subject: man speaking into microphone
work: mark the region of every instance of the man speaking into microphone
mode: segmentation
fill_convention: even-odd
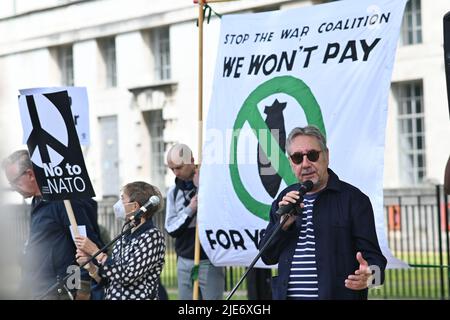
[[[295,127],[287,137],[286,148],[292,169],[299,182],[284,189],[272,204],[270,215],[270,221],[259,247],[263,246],[283,219],[288,218],[281,230],[268,245],[262,256],[262,260],[269,265],[278,264],[278,276],[272,279],[273,299],[313,300],[322,299],[349,299],[356,300],[367,299],[368,289],[375,275],[375,284],[382,284],[384,280],[384,272],[387,262],[381,251],[376,234],[373,210],[369,198],[357,188],[343,181],[329,168],[329,152],[324,135],[315,126]],[[372,277],[372,270],[376,271]]]

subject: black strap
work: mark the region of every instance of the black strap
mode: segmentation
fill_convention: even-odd
[[[179,191],[179,189],[178,185],[175,185],[174,194],[173,198],[174,204],[175,204],[178,191]]]

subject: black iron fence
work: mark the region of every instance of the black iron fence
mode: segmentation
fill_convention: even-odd
[[[450,229],[449,218],[449,197],[444,195],[442,186],[436,186],[435,189],[421,189],[385,190],[384,197],[384,206],[386,217],[386,229],[389,246],[393,254],[398,258],[409,264],[410,269],[399,269],[387,270],[385,284],[381,289],[370,290],[370,296],[374,298],[439,299],[450,299],[450,259],[449,233]]]
[[[370,289],[370,298],[379,299],[450,299],[450,256],[449,233],[450,229],[449,218],[450,201],[448,196],[444,196],[441,185],[434,188],[422,189],[384,190],[384,208],[386,216],[386,230],[389,246],[392,252],[396,257],[410,265],[410,269],[387,269],[385,283],[380,289]],[[9,217],[13,217],[13,226],[10,230],[9,240],[18,247],[22,246],[27,236],[29,220],[28,213],[29,209],[27,205],[8,206]],[[175,292],[177,287],[176,258],[174,250],[174,240],[166,232],[166,257],[165,266],[162,273],[162,282],[166,288]],[[112,206],[117,199],[110,199],[99,202],[98,221],[110,239],[119,233],[122,225],[114,216]],[[245,271],[245,267],[226,267],[226,291],[231,290]],[[164,212],[155,216],[154,221],[160,230],[164,230]],[[245,281],[239,289],[246,294],[247,285]]]

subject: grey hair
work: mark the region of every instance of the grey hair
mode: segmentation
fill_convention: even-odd
[[[2,161],[2,168],[5,169],[9,166],[16,164],[18,165],[18,171],[20,172],[24,171],[28,169],[32,169],[32,164],[28,150],[18,150],[9,155],[9,156]]]
[[[122,189],[123,193],[129,196],[131,202],[136,201],[141,207],[149,200],[151,196],[156,196],[161,200],[157,206],[151,208],[144,213],[143,217],[147,220],[153,216],[154,214],[162,209],[164,205],[162,195],[160,191],[157,187],[142,181],[137,181],[126,184]]]
[[[286,149],[289,155],[290,153],[290,144],[291,146],[293,140],[298,136],[309,136],[314,137],[318,140],[321,150],[325,152],[327,151],[326,138],[317,127],[312,125],[307,125],[309,126],[301,127],[296,127],[292,129],[288,136],[286,143]]]

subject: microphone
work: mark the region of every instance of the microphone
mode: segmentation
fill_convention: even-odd
[[[143,215],[151,208],[159,205],[160,201],[160,199],[158,196],[152,195],[147,202],[142,206],[129,218],[131,220],[127,223],[133,222],[131,221],[138,222]]]
[[[295,209],[295,207],[303,201],[303,197],[307,192],[311,191],[313,187],[313,183],[311,180],[307,180],[302,184],[300,186],[299,190],[298,190],[300,194],[299,193],[300,198],[294,203],[290,203],[286,205],[279,208],[276,213],[279,217],[285,214],[289,214],[291,211]]]

